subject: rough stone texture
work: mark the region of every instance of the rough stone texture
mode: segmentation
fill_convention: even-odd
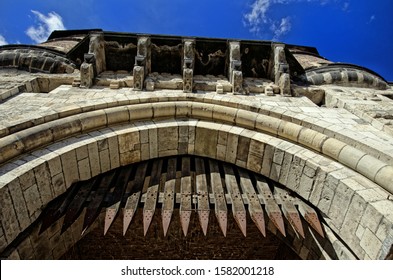
[[[227,43],[206,40],[202,45],[198,39],[183,41],[177,38],[124,37],[128,69],[116,69],[114,62],[120,54],[120,44],[114,39],[107,43],[104,32],[88,34],[89,50],[80,73],[63,55],[31,49],[27,52],[2,48],[0,52],[0,250],[4,249],[38,217],[43,206],[66,191],[73,182],[87,179],[118,167],[143,160],[177,154],[194,154],[229,162],[261,174],[283,185],[316,207],[325,224],[325,231],[328,244],[308,230],[306,240],[300,242],[290,230],[285,241],[303,259],[336,258],[383,259],[389,254],[393,240],[392,193],[393,168],[392,89],[382,78],[359,67],[336,65],[320,57],[313,49],[258,43],[254,47],[243,41]],[[50,234],[39,236],[34,231],[9,256],[14,259],[58,259],[80,238],[74,230],[59,236],[59,228],[52,228]],[[260,63],[252,68],[250,54],[257,54]],[[164,66],[154,59],[159,52],[162,61],[171,62]],[[53,41],[41,47],[56,48]],[[275,226],[267,225],[276,234]],[[64,52],[68,47],[58,45]],[[172,57],[167,61],[164,52]],[[112,50],[116,42],[118,51]],[[38,255],[44,251],[51,254]]]

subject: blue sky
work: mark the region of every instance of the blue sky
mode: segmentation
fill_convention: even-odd
[[[393,0],[365,0],[201,0],[197,1],[179,0],[120,0],[116,1],[88,0],[81,1],[71,0],[0,0],[0,44],[34,44],[45,39],[53,29],[80,29],[99,28],[110,31],[146,33],[191,36],[282,41],[291,44],[314,46],[319,50],[320,54],[335,62],[344,62],[356,64],[372,69],[389,81],[393,81]]]

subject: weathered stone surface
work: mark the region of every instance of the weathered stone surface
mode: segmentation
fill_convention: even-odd
[[[63,193],[74,182],[87,179],[129,163],[172,155],[185,154],[215,158],[264,175],[288,188],[316,207],[333,234],[326,233],[328,242],[311,243],[316,237],[298,241],[289,226],[286,239],[302,258],[352,258],[348,248],[360,259],[384,259],[389,252],[392,238],[392,216],[393,144],[392,140],[393,90],[376,74],[348,65],[334,65],[316,55],[315,50],[305,47],[302,54],[296,46],[258,42],[228,41],[152,36],[121,35],[123,42],[117,42],[113,35],[94,31],[85,37],[90,44],[78,55],[80,70],[74,70],[74,63],[62,56],[36,49],[1,49],[0,54],[0,168],[1,217],[0,246],[1,250],[38,217],[42,206]],[[27,258],[30,251],[36,257],[43,257],[40,249],[50,251],[48,258],[58,257],[79,238],[80,231],[70,232],[71,239],[58,236],[59,228],[53,228],[50,235],[39,238],[32,235],[14,251],[12,258]],[[54,40],[41,46],[55,48]],[[268,227],[277,234],[277,229],[270,223]],[[171,63],[162,66],[166,59],[169,55]],[[113,63],[120,57],[124,58],[123,62]],[[245,93],[241,97],[231,93]],[[297,62],[306,68],[300,69]],[[121,64],[123,69],[114,69]]]

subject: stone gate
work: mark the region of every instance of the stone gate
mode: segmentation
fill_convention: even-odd
[[[321,56],[315,48],[262,41],[230,40],[105,32],[101,30],[54,31],[47,41],[37,46],[13,45],[0,47],[0,253],[4,259],[115,258],[214,258],[387,259],[392,257],[393,229],[393,106],[391,85],[375,72],[360,66],[332,62]]]

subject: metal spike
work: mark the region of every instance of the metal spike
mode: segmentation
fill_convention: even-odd
[[[297,204],[298,202],[299,211],[304,218],[307,222],[320,236],[324,238],[325,237],[322,226],[318,217],[317,213],[314,209],[307,205],[303,202],[299,200],[298,200]]]
[[[246,226],[247,222],[246,217],[246,212],[244,211],[236,211],[238,212],[234,213],[234,218],[238,225],[243,235],[246,237]]]
[[[220,228],[222,231],[224,236],[226,237],[227,229],[227,212],[225,211],[218,211],[217,215],[216,213],[217,218]]]
[[[274,212],[269,212],[268,215],[271,220],[273,223],[282,234],[284,236],[286,236],[284,223],[281,212],[273,211]]]
[[[140,196],[141,192],[139,191],[129,196],[131,197],[128,197],[124,210],[123,223],[123,236],[125,235],[128,228],[137,209]]]
[[[144,232],[144,236],[146,236],[148,229],[152,221],[153,215],[154,214],[153,211],[149,210],[144,210],[143,213],[143,220]]]
[[[186,237],[187,235],[188,230],[190,221],[191,213],[191,211],[180,211],[180,219],[184,236]]]
[[[104,235],[106,235],[106,234],[113,222],[115,218],[119,208],[120,204],[120,202],[117,203],[106,209],[106,213],[104,225]]]
[[[125,235],[130,224],[134,215],[134,213],[133,209],[126,209],[124,210],[123,225],[123,236]]]
[[[201,227],[203,232],[205,237],[207,234],[207,230],[208,226],[209,218],[210,211],[208,210],[198,210],[198,214]]]
[[[263,212],[258,212],[260,213],[251,213],[251,218],[256,225],[257,227],[264,237],[266,237],[266,232],[264,216]]]
[[[304,239],[305,237],[305,236],[301,220],[299,214],[294,212],[288,212],[286,216],[288,220],[297,233],[299,233]]]
[[[306,213],[304,217],[305,219],[310,225],[313,229],[317,231],[319,235],[320,235],[324,238],[325,236],[320,222],[318,218],[318,216],[316,212],[312,213]]]
[[[173,211],[169,210],[163,210],[162,213],[162,220],[164,236],[166,236],[171,220],[171,216],[172,218]]]

